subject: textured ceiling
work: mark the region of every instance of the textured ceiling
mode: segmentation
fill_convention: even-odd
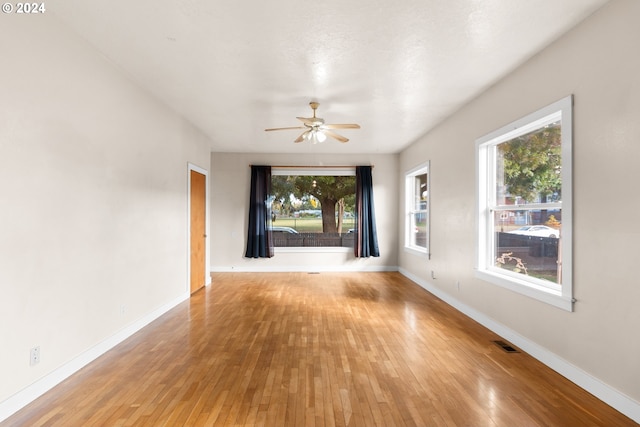
[[[81,0],[57,0],[55,6],[48,9],[149,92],[201,129],[212,140],[212,152],[397,153],[478,94],[602,6],[608,0],[348,0],[307,1],[297,0],[246,1],[230,0],[115,0],[100,2]],[[292,143],[299,131],[264,132],[264,128],[298,126],[297,116],[311,117],[309,101],[321,102],[317,115],[330,123],[359,123],[362,129],[339,131],[351,140],[345,145],[331,139],[317,145]]]

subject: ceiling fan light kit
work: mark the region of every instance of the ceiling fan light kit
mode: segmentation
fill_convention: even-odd
[[[313,111],[313,117],[309,118],[297,117],[298,120],[302,121],[304,126],[276,128],[269,128],[264,130],[267,131],[285,130],[298,129],[304,129],[306,130],[293,141],[297,143],[305,141],[315,144],[324,142],[328,136],[333,138],[343,143],[349,142],[347,138],[331,130],[332,129],[358,129],[361,127],[357,124],[325,124],[325,120],[316,116],[316,111],[320,103],[312,101],[309,104]]]
[[[305,140],[313,144],[321,143],[325,141],[327,137],[326,136],[321,130],[317,130],[314,129],[307,131],[303,134],[304,141]]]

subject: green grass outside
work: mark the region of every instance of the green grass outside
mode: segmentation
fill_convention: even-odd
[[[278,226],[290,227],[293,228],[299,232],[322,232],[322,218],[277,218],[273,225]],[[355,220],[352,218],[347,218],[343,220],[342,233],[347,233],[350,228],[355,228]]]

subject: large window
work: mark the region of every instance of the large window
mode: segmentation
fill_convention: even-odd
[[[316,247],[338,247],[353,248],[356,224],[355,217],[355,167],[322,169],[318,168],[272,168],[272,188],[273,200],[271,206],[271,225],[274,247],[285,248]]]
[[[567,97],[477,140],[478,200],[478,245],[477,272],[481,278],[568,310],[572,310],[571,253],[571,173],[572,107],[572,97]]]
[[[429,165],[426,163],[410,171],[405,176],[405,199],[406,205],[405,210],[406,214],[405,225],[405,249],[423,254],[429,254]]]

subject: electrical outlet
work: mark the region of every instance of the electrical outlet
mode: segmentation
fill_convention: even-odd
[[[40,347],[38,346],[30,349],[30,365],[33,366],[39,363],[40,361]]]
[[[126,313],[126,309],[127,309],[126,305],[122,304],[121,306],[120,304],[120,315],[124,315]]]
[[[436,278],[435,271],[433,270],[431,270],[431,279],[435,280]]]
[[[457,291],[460,291],[460,281],[457,281],[456,283]]]

